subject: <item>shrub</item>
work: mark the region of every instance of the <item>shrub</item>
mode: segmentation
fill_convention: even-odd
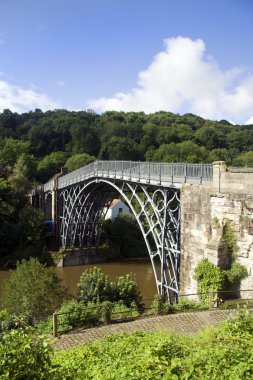
[[[141,314],[140,313],[138,309],[138,307],[135,302],[131,304],[130,307],[126,306],[124,303],[120,302],[114,304],[111,312],[111,318],[114,319],[122,319],[132,317],[137,317]]]
[[[60,366],[65,375],[65,379],[122,380],[184,379],[219,380],[241,379],[250,380],[253,376],[253,362],[252,358],[253,346],[253,316],[250,310],[242,310],[234,320],[228,321],[214,329],[208,329],[195,335],[181,336],[164,331],[157,333],[136,332],[128,334],[123,333],[106,337],[91,344],[87,344],[68,350],[60,350],[54,358],[54,363]]]
[[[229,283],[229,284],[233,285],[234,284],[238,284],[242,279],[247,277],[248,275],[248,273],[246,267],[241,264],[237,262],[233,262],[230,269],[226,271],[226,277]]]
[[[6,309],[2,309],[4,310],[0,310],[0,333],[15,328],[23,327],[27,325],[26,320],[27,319],[21,316],[18,317],[14,315],[10,315]]]
[[[139,309],[143,308],[141,302],[142,298],[138,286],[132,274],[129,274],[125,276],[121,276],[116,278],[115,282],[109,282],[108,276],[106,276],[102,273],[101,269],[95,267],[85,271],[81,276],[78,286],[80,294],[80,299],[83,304],[87,304],[89,302],[101,303],[105,301],[116,302],[120,302],[130,307],[132,302],[136,303]]]
[[[17,330],[13,330],[9,333],[3,334],[0,339],[0,377],[2,380],[6,379],[43,379],[47,380],[51,378],[53,372],[51,362],[51,345],[48,339],[35,334],[35,331],[31,329],[21,329]]]
[[[101,302],[105,301],[110,300],[111,296],[111,287],[107,276],[105,276],[102,272],[100,268],[95,267],[85,271],[81,276],[78,285],[80,295],[80,299],[85,305],[89,302]]]
[[[158,295],[155,295],[154,299],[152,302],[150,307],[149,314],[159,315],[164,314],[169,314],[171,311],[172,313],[173,308],[170,304],[169,306],[167,299],[166,301],[163,301],[162,297],[160,294],[156,294]]]
[[[219,290],[223,289],[224,284],[225,280],[225,276],[224,271],[208,261],[208,259],[204,258],[199,263],[195,269],[195,278],[197,281],[198,291],[200,294],[200,298],[202,302],[206,303],[208,299],[209,295],[208,293],[212,290],[213,292],[217,292]]]
[[[29,258],[31,259],[28,261],[23,260],[17,264],[17,268],[6,282],[3,291],[2,302],[4,307],[11,315],[13,314],[26,317],[27,319],[45,317],[53,313],[60,305],[63,299],[66,299],[67,295],[66,289],[62,288],[61,281],[57,276],[55,270],[52,268],[47,268],[35,258]]]
[[[65,302],[57,312],[58,316],[58,324],[59,326],[58,331],[61,332],[65,331],[70,330],[76,327],[86,327],[95,326],[99,324],[101,319],[102,313],[102,309],[100,304],[95,304],[90,302],[86,305],[82,304],[82,303],[75,300],[72,300]]]
[[[113,301],[117,302],[121,302],[127,306],[130,307],[133,301],[134,302],[136,303],[138,307],[140,307],[142,299],[142,297],[140,291],[136,282],[132,274],[128,274],[125,276],[121,276],[117,277],[115,282],[111,283],[112,289],[112,297]]]

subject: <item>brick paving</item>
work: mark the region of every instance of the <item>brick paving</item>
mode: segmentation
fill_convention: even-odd
[[[100,339],[109,334],[116,334],[122,332],[144,331],[148,332],[161,331],[165,330],[183,334],[193,334],[201,330],[206,326],[215,326],[220,322],[235,316],[237,310],[209,310],[211,311],[191,312],[158,316],[149,316],[130,321],[101,326],[87,329],[81,328],[72,331],[66,334],[59,336],[55,344],[55,346],[61,349],[65,349],[85,343],[90,343],[98,339]]]

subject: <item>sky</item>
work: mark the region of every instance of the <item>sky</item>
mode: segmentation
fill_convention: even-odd
[[[142,111],[148,114],[162,110],[181,114],[192,113],[213,120],[225,119],[236,124],[253,123],[253,0],[0,0],[0,112],[6,109],[21,113],[39,108],[45,111],[51,109],[85,110],[92,109],[99,114],[108,110],[125,111]]]

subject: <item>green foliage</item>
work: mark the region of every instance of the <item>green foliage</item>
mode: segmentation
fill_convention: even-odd
[[[95,267],[85,271],[81,276],[78,286],[80,294],[80,298],[83,304],[85,305],[89,302],[101,303],[105,301],[116,302],[121,302],[125,305],[129,307],[131,306],[132,302],[135,302],[141,309],[141,303],[142,297],[139,290],[138,286],[133,276],[134,275],[129,274],[125,276],[118,276],[114,282],[109,282],[108,276],[105,276],[102,272],[100,268]]]
[[[106,277],[100,268],[94,267],[83,272],[80,278],[78,285],[80,296],[81,302],[85,305],[89,302],[101,302],[110,300],[111,294],[111,288],[107,275]]]
[[[173,142],[169,144],[163,144],[155,151],[151,161],[162,162],[182,162],[197,163],[202,162],[206,160],[207,152],[204,148],[199,146],[191,141],[184,141],[180,143]]]
[[[194,310],[203,309],[203,305],[200,303],[194,300],[185,298],[180,298],[178,303],[177,304],[175,303],[171,305],[168,304],[167,300],[163,301],[162,296],[157,294],[152,302],[149,310],[149,314],[156,315],[170,314],[173,313],[181,311]]]
[[[236,253],[237,253],[239,248],[237,244],[236,238],[233,231],[230,221],[226,221],[223,227],[222,235],[222,239],[225,243],[227,246],[229,251],[228,253],[230,257],[229,264],[231,264],[231,261],[235,259],[236,257]]]
[[[172,307],[169,305],[167,300],[165,301],[163,301],[162,295],[156,294],[153,301],[152,302],[150,307],[149,314],[156,315],[169,314],[171,311],[172,313]]]
[[[130,160],[173,162],[185,161],[191,163],[225,160],[228,164],[253,166],[253,126],[235,126],[224,120],[219,122],[204,119],[192,114],[180,115],[162,111],[151,114],[145,114],[141,112],[120,112],[110,111],[99,115],[90,110],[77,112],[60,109],[52,111],[43,112],[39,109],[20,115],[7,109],[0,113],[0,178],[8,182],[8,189],[4,189],[3,215],[1,215],[2,208],[1,197],[2,187],[0,183],[0,256],[6,256],[10,254],[22,257],[16,249],[15,244],[19,237],[19,213],[27,203],[25,193],[33,181],[44,183],[53,176],[66,164],[70,171],[89,162],[91,158]],[[109,235],[115,238],[123,256],[136,256],[146,251],[142,240],[136,232],[133,239],[118,239],[116,233],[109,231]],[[108,243],[113,245],[109,236]],[[129,228],[135,228],[132,223]]]
[[[81,154],[76,154],[72,156],[66,161],[65,166],[68,170],[70,172],[75,170],[83,166],[87,165],[92,162],[96,160],[96,157],[90,155],[86,153],[79,153]]]
[[[82,303],[75,300],[71,300],[63,303],[60,309],[57,310],[59,327],[58,331],[61,332],[67,331],[80,326],[85,327],[89,327],[98,325],[101,321],[102,309],[102,304],[95,304],[89,301],[87,305],[82,304]]]
[[[28,319],[35,317],[36,318],[45,317],[53,313],[67,296],[66,291],[61,285],[61,281],[57,276],[55,270],[52,268],[47,268],[36,259],[31,257],[29,261],[23,260],[17,264],[17,268],[6,282],[4,286],[2,301],[3,305],[10,314],[14,314],[18,316],[24,316]]]
[[[141,307],[141,303],[142,297],[134,276],[132,274],[128,274],[124,276],[120,276],[116,278],[115,282],[111,282],[111,288],[112,290],[111,295],[112,293],[111,300],[114,302],[121,302],[125,305],[129,307],[132,305],[132,302],[135,302],[138,307]]]
[[[208,298],[208,294],[211,290],[216,293],[217,291],[223,289],[225,281],[225,276],[224,271],[208,261],[209,260],[205,258],[200,261],[195,269],[195,278],[197,281],[198,291],[200,294],[200,298],[205,304]]]
[[[132,302],[130,306],[126,306],[123,302],[119,302],[114,304],[111,312],[111,317],[113,320],[116,319],[122,319],[132,317],[136,317],[140,316],[140,313],[138,305],[134,302]]]
[[[49,340],[44,337],[36,335],[34,330],[28,329],[21,329],[17,330],[13,330],[9,333],[4,334],[0,338],[0,377],[2,380],[17,379],[43,379],[48,380],[53,378],[54,370],[51,361],[51,357],[52,349]]]
[[[248,152],[244,152],[239,155],[235,158],[233,163],[238,166],[244,166],[253,167],[253,152],[252,150]]]
[[[197,280],[198,292],[206,294],[200,294],[200,299],[206,302],[210,291],[215,292],[229,289],[239,285],[240,281],[248,276],[248,273],[246,267],[236,261],[236,254],[239,248],[230,221],[226,221],[223,227],[221,243],[219,249],[222,253],[226,252],[227,256],[226,261],[226,265],[223,265],[224,270],[217,267],[208,261],[208,259],[204,259],[200,261],[195,269],[195,279]],[[218,220],[213,220],[213,223],[218,226]],[[214,301],[217,301],[217,294],[214,298]]]
[[[234,285],[239,283],[240,281],[248,276],[248,272],[245,266],[237,262],[233,262],[230,269],[226,270],[226,277],[230,285]]]
[[[19,247],[25,251],[30,253],[34,255],[38,254],[41,250],[45,242],[45,235],[44,216],[43,212],[39,209],[35,209],[34,207],[28,205],[22,209],[19,215],[20,230],[19,243]]]
[[[4,139],[0,139],[0,166],[4,166],[6,167],[13,168],[19,157],[20,157],[24,154],[28,154],[29,150],[29,142],[11,138],[6,138]]]
[[[68,156],[69,155],[65,152],[60,151],[56,152],[53,152],[43,158],[38,164],[38,176],[39,180],[43,183],[50,179],[54,174],[59,173],[61,169],[64,165]]]
[[[148,380],[159,379],[232,380],[242,379],[249,380],[253,378],[253,362],[252,358],[253,346],[253,315],[251,310],[244,308],[238,310],[238,314],[235,318],[224,322],[214,329],[207,329],[195,335],[178,335],[165,331],[153,333],[135,332],[129,334],[123,333],[108,336],[91,344],[86,344],[66,350],[53,350],[49,340],[37,334],[35,330],[27,329],[12,330],[10,333],[1,335],[0,340],[0,379],[34,379],[81,380],[85,379],[100,380]]]
[[[171,334],[165,331],[158,333],[150,333],[138,332],[126,334],[111,335],[90,345],[86,344],[66,351],[58,352],[52,361],[60,367],[66,378],[76,380],[86,379],[103,380],[125,379],[130,380],[177,379],[230,380],[243,379],[250,380],[253,376],[253,362],[252,358],[253,344],[252,334],[253,330],[253,319],[251,311],[243,309],[235,319],[222,323],[218,328],[211,330],[206,330],[194,336],[183,336]]]
[[[20,328],[28,325],[27,324],[26,318],[22,317],[23,316],[19,317],[15,315],[10,315],[8,311],[6,309],[2,309],[1,311],[0,309],[0,333],[5,332],[12,329]]]
[[[109,301],[105,301],[101,303],[97,303],[89,302],[85,305],[81,302],[75,300],[71,300],[63,303],[60,309],[57,310],[58,326],[58,332],[61,333],[71,330],[78,327],[82,327],[89,328],[87,327],[97,326],[101,324],[107,324],[116,319],[123,319],[131,317],[138,317],[140,313],[138,306],[135,302],[132,302],[130,306],[126,306],[123,302],[114,303],[114,304]],[[51,317],[46,326],[39,326],[40,330],[44,332],[51,330],[52,332],[52,328]]]
[[[101,245],[106,243],[108,247],[113,248],[119,249],[120,255],[124,257],[135,257],[146,256],[147,250],[141,231],[136,220],[132,214],[123,214],[113,220],[107,220],[103,223],[101,237]],[[121,237],[124,236],[124,238]]]

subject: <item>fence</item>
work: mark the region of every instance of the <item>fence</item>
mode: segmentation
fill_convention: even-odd
[[[53,336],[57,337],[59,333],[66,332],[77,327],[86,328],[103,324],[114,323],[126,321],[146,316],[177,313],[184,312],[210,310],[233,308],[247,304],[249,307],[253,307],[253,289],[249,289],[245,290],[217,291],[212,291],[205,293],[199,293],[180,295],[180,303],[169,306],[167,302],[163,302],[160,296],[152,300],[150,299],[143,300],[143,306],[140,308],[130,308],[123,310],[113,311],[113,304],[109,302],[105,303],[106,306],[102,304],[92,307],[86,307],[86,316],[71,316],[71,313],[66,312],[62,313],[57,312],[53,314]],[[66,321],[70,319],[72,326],[66,325]]]
[[[123,161],[96,161],[87,165],[57,179],[59,189],[81,182],[92,177],[99,177],[116,178],[129,180],[161,183],[172,183],[177,182],[182,183],[187,181],[187,179],[193,179],[202,182],[202,180],[211,181],[213,176],[213,169],[212,164],[199,164],[177,163],[155,163],[145,162]],[[44,192],[52,190],[54,186],[54,180],[49,180],[44,186]]]

